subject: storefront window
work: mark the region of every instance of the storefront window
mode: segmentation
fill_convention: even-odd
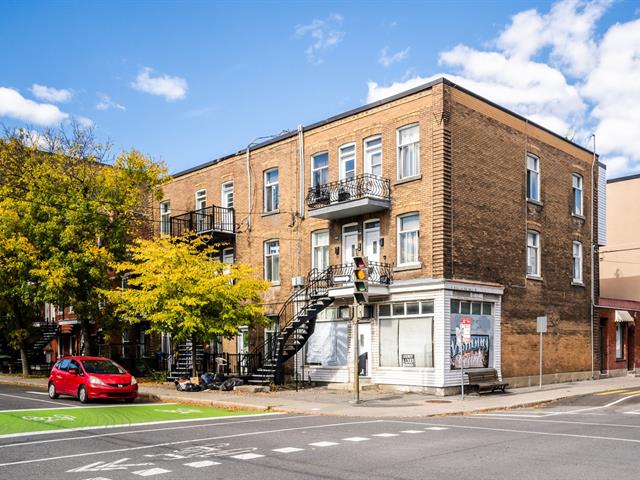
[[[620,322],[616,324],[616,343],[615,347],[616,353],[616,359],[624,359],[624,325]]]
[[[326,367],[339,367],[347,365],[348,353],[348,322],[337,319],[338,311],[334,308],[330,308],[320,313],[314,332],[308,340],[307,345],[306,363],[310,365],[314,365]]]
[[[433,310],[433,300],[428,301],[396,303],[392,305],[380,305],[379,311],[380,341],[380,366],[387,367],[434,367],[433,352],[433,316],[420,316],[419,311],[431,314]],[[383,318],[390,315],[393,310],[392,318]]]

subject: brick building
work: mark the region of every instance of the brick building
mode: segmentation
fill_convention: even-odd
[[[370,262],[370,305],[359,327],[360,371],[370,383],[416,388],[443,393],[457,389],[460,368],[494,368],[513,384],[527,384],[538,375],[537,315],[548,315],[544,362],[545,382],[591,377],[598,329],[593,326],[592,251],[598,251],[597,185],[604,181],[604,168],[591,152],[447,80],[439,79],[426,85],[289,132],[236,153],[173,175],[157,211],[161,233],[179,235],[190,229],[227,242],[223,259],[255,265],[272,284],[265,298],[266,312],[274,317],[274,326],[264,332],[242,332],[236,341],[222,344],[224,351],[258,352],[275,348],[306,381],[349,382],[353,366],[351,323],[344,319],[344,307],[353,301],[350,263],[354,255],[366,255]],[[472,318],[472,342],[461,353],[456,345],[455,332],[463,316]],[[267,361],[266,377],[275,362]]]

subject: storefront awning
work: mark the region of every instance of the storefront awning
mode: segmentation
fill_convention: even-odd
[[[615,321],[618,322],[629,322],[633,323],[634,322],[634,318],[633,317],[628,311],[624,310],[616,310],[615,313]]]

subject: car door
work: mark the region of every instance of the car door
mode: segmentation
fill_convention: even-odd
[[[79,386],[83,383],[83,372],[81,368],[79,363],[75,360],[70,360],[68,369],[67,374],[67,383],[68,389],[67,393],[70,395],[76,395],[78,391]],[[72,370],[76,370],[76,374],[71,373]]]
[[[57,392],[60,394],[68,394],[68,381],[67,377],[68,375],[69,359],[62,359],[59,364],[54,375],[53,381]]]

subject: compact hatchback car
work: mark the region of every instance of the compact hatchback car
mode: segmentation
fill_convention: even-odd
[[[122,399],[128,403],[133,402],[138,394],[138,387],[136,379],[125,369],[110,359],[99,357],[77,356],[60,358],[52,369],[49,377],[48,390],[50,398],[54,399],[61,395],[69,395],[78,398],[83,404],[95,399]]]

